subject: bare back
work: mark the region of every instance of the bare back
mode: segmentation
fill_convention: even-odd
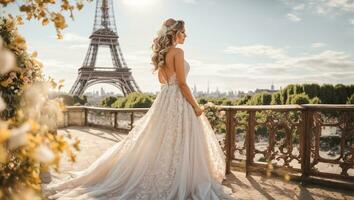
[[[171,77],[175,74],[176,74],[174,58],[176,53],[175,48],[170,48],[166,55],[166,64],[167,68],[159,69],[158,72],[158,78],[160,83],[163,84],[167,84]]]

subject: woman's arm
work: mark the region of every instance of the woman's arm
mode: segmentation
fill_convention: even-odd
[[[182,49],[178,48],[176,48],[176,53],[174,58],[175,64],[176,76],[178,83],[179,88],[180,88],[182,93],[186,99],[192,106],[194,109],[199,108],[199,106],[192,95],[191,91],[189,87],[186,82],[185,72],[184,63],[184,53]]]

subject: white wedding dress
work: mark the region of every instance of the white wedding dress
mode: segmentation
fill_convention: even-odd
[[[184,200],[189,199],[202,200],[234,199],[231,195],[231,190],[221,184],[225,176],[225,157],[209,122],[204,114],[197,117],[192,107],[183,95],[177,83],[176,74],[169,77],[169,84],[161,84],[161,89],[148,112],[141,118],[135,122],[134,127],[124,139],[111,147],[107,150],[85,170],[77,172],[72,172],[75,176],[56,184],[50,184],[43,190],[48,192],[50,199],[87,200],[91,199],[100,200],[134,200],[138,199],[151,200]],[[185,60],[185,66],[186,77],[191,67]]]

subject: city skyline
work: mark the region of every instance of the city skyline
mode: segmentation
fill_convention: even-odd
[[[184,48],[186,60],[191,64],[191,69],[187,80],[191,88],[195,85],[203,91],[209,86],[212,91],[217,88],[221,91],[239,90],[244,91],[254,90],[258,88],[267,88],[272,83],[278,88],[294,83],[306,83],[353,84],[354,76],[354,48],[352,44],[354,39],[354,2],[330,0],[322,1],[318,0],[304,1],[280,0],[269,2],[262,1],[194,0],[165,1],[159,0],[143,1],[142,5],[134,1],[122,1],[114,2],[116,20],[119,38],[124,56],[140,88],[145,92],[157,92],[160,88],[157,79],[151,72],[152,66],[150,62],[150,45],[155,34],[161,25],[162,20],[171,17],[185,20],[187,36],[186,44],[180,47]],[[37,22],[26,22],[20,29],[20,33],[24,35],[31,51],[38,50],[40,60],[44,63],[44,74],[57,80],[65,79],[64,91],[68,91],[76,78],[78,69],[82,63],[89,44],[89,36],[92,32],[93,19],[95,3],[86,4],[82,12],[75,12],[75,21],[68,20],[68,28],[64,30],[64,40],[56,40],[55,31],[51,26],[43,27]],[[97,61],[102,65],[110,64],[109,51],[102,50]],[[99,84],[88,89],[90,91],[104,86],[107,91],[119,92],[108,85]],[[6,8],[9,12],[16,12],[14,7]],[[210,16],[210,10],[215,14]]]

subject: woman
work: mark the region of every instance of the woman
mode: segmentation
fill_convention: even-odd
[[[186,37],[184,22],[180,20],[169,19],[163,22],[162,27],[154,41],[152,47],[153,51],[152,62],[155,71],[158,71],[158,78],[161,85],[161,89],[148,112],[141,118],[135,122],[135,126],[123,140],[110,148],[85,170],[76,173],[75,177],[55,185],[49,185],[47,191],[55,194],[48,197],[52,199],[100,199],[105,200],[109,199],[132,200],[138,199],[155,200],[159,199],[168,200],[183,200],[187,199],[202,200],[234,199],[227,193],[231,193],[230,189],[226,192],[227,188],[220,184],[225,177],[225,157],[213,131],[206,117],[193,96],[186,82],[186,78],[190,68],[189,64],[184,59],[183,49],[176,48],[176,44],[183,44]]]

